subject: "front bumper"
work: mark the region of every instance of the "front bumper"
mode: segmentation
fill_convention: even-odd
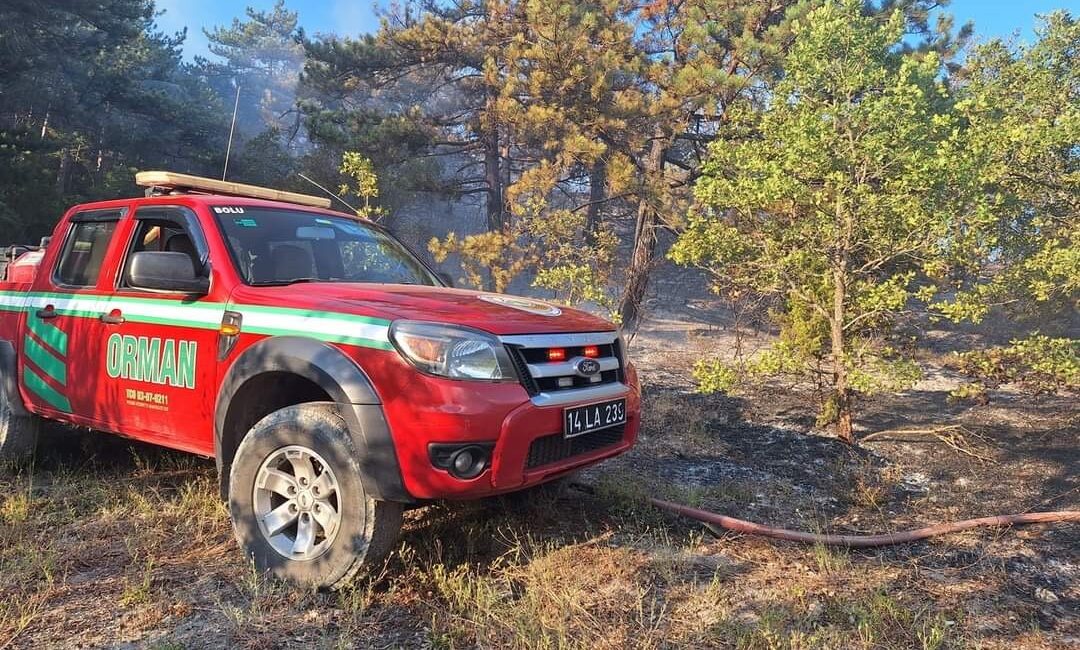
[[[383,407],[395,446],[405,488],[414,499],[473,499],[515,491],[536,485],[626,451],[635,443],[640,425],[640,390],[635,370],[628,364],[621,392],[600,398],[587,395],[578,400],[551,405],[537,404],[518,383],[483,383],[448,380],[419,374],[410,367],[394,369],[396,389],[383,394]],[[563,441],[563,408],[591,403],[624,396],[627,401],[627,421],[624,425]],[[489,467],[474,479],[459,479],[433,465],[429,452],[429,444],[466,443],[494,443]],[[389,377],[383,376],[374,384],[386,386]]]

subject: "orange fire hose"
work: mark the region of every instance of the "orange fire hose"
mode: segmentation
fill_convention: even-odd
[[[650,497],[649,502],[655,506],[705,523],[738,532],[797,542],[865,548],[910,542],[978,527],[995,527],[1057,522],[1080,522],[1080,511],[1060,511],[992,516],[939,524],[890,534],[866,535],[850,535],[816,534],[771,527]]]

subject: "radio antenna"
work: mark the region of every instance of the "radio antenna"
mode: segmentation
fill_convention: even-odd
[[[328,189],[302,173],[298,172],[298,176],[310,183],[331,197],[337,200],[358,215],[359,215],[359,211],[343,199],[337,194]]]
[[[234,108],[231,122],[226,154],[223,168],[222,181],[226,180],[227,171],[235,129],[241,84],[234,78],[233,81],[236,86],[236,92],[234,102]]]

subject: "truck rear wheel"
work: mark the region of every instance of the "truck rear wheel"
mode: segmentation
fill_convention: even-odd
[[[0,382],[0,463],[7,464],[22,464],[31,458],[35,449],[41,426],[41,419],[34,415],[22,416],[16,415],[12,410],[7,393]]]
[[[378,563],[393,550],[401,526],[402,504],[374,500],[364,491],[359,465],[347,425],[333,404],[309,403],[281,409],[264,418],[251,429],[238,448],[232,463],[229,504],[235,535],[256,569],[304,586],[335,589],[346,585],[363,566]]]

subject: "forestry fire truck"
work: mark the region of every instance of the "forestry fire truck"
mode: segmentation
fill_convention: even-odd
[[[215,459],[237,539],[257,568],[304,585],[335,588],[393,549],[404,508],[436,499],[474,499],[533,488],[630,449],[639,427],[640,393],[637,377],[615,325],[587,313],[523,297],[456,289],[375,223],[330,210],[323,198],[164,172],[138,173],[147,196],[71,207],[43,245],[9,248],[0,272],[0,461],[16,461],[33,452],[43,419],[84,426]]]

